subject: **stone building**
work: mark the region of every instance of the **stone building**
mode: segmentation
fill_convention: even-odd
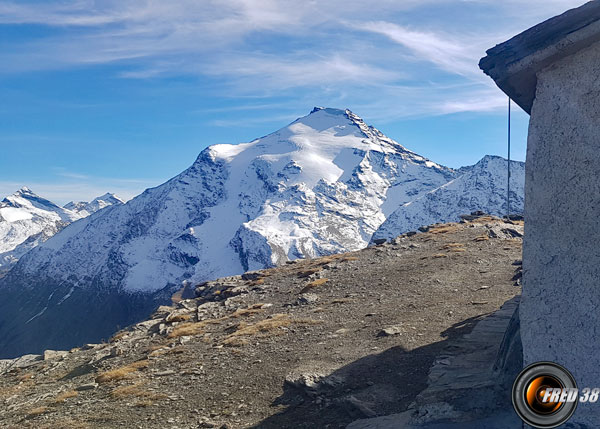
[[[579,387],[600,387],[600,1],[593,1],[540,24],[489,50],[480,63],[482,70],[492,78],[502,90],[530,115],[527,151],[525,197],[525,235],[523,251],[523,292],[520,310],[524,365],[539,361],[552,361],[563,365],[574,374]],[[600,409],[598,405],[580,404],[571,422],[600,427]]]

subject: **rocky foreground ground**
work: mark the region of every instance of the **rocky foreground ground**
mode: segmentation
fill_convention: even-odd
[[[276,268],[209,282],[196,288],[197,298],[181,300],[168,307],[160,307],[151,319],[121,331],[103,344],[92,344],[68,351],[48,351],[42,356],[28,355],[15,360],[0,361],[0,427],[14,428],[341,428],[357,420],[405,412],[429,386],[431,368],[440,365],[440,354],[459,344],[478,323],[521,292],[516,282],[520,270],[522,222],[508,222],[489,217],[479,217],[462,223],[437,225],[361,251],[295,262]]]

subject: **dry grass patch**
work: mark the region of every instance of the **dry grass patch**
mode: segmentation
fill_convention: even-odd
[[[148,406],[153,405],[153,401],[165,399],[169,396],[163,394],[159,394],[150,390],[144,389],[145,383],[141,382],[133,385],[129,385],[117,387],[111,391],[111,397],[115,399],[120,399],[128,397],[134,397],[142,399],[149,402],[149,404],[143,406]]]
[[[487,234],[482,234],[482,235],[475,237],[474,241],[478,242],[487,241],[489,240],[489,235]]]
[[[112,336],[109,342],[112,343],[119,340],[124,338],[129,332],[127,331],[121,331],[123,332],[119,332]]]
[[[256,303],[244,309],[239,309],[228,315],[219,318],[203,320],[199,322],[187,322],[177,326],[173,330],[167,337],[170,338],[176,338],[184,336],[194,336],[205,333],[205,328],[210,325],[215,325],[232,318],[236,318],[255,314],[264,311],[265,303]]]
[[[37,426],[37,428],[42,429],[88,429],[91,427],[88,423],[79,421],[69,418],[61,418],[60,420],[56,420],[51,423],[52,424]]]
[[[325,265],[332,262],[336,261],[336,260],[341,258],[342,256],[341,254],[338,254],[334,255],[330,255],[322,257],[314,261],[316,265]]]
[[[338,299],[334,299],[328,304],[340,304],[353,302],[355,300],[348,298],[336,298]]]
[[[248,343],[248,338],[257,336],[264,337],[275,335],[279,335],[283,332],[282,328],[288,327],[292,324],[319,324],[323,322],[311,319],[291,319],[289,315],[278,313],[267,319],[257,322],[253,324],[249,324],[242,322],[237,326],[236,330],[225,338],[222,342],[223,345],[230,346],[240,346]]]
[[[449,243],[445,245],[439,250],[447,250],[451,252],[462,252],[466,251],[466,250],[463,243]]]
[[[445,258],[449,256],[446,254],[439,253],[437,254],[432,255],[432,258],[436,258],[434,259],[441,258]]]
[[[143,383],[137,383],[133,385],[121,386],[116,388],[111,391],[110,395],[114,398],[122,398],[130,396],[135,396],[142,395],[146,392],[139,388],[145,384]]]
[[[442,246],[441,250],[446,250],[459,247],[463,247],[465,245],[462,243],[449,243],[443,246]]]
[[[96,382],[101,383],[106,383],[125,379],[129,378],[136,372],[143,369],[147,368],[149,364],[149,360],[141,360],[132,363],[126,366],[107,371],[98,375],[96,378]]]
[[[189,314],[179,314],[181,315],[176,315],[172,317],[168,317],[166,320],[166,322],[172,323],[177,322],[183,322],[188,321],[193,317]]]
[[[54,403],[57,404],[64,403],[67,399],[72,398],[78,396],[78,392],[74,390],[63,392],[62,392],[55,398]]]
[[[493,222],[497,222],[500,220],[491,216],[481,216],[469,222],[476,224],[483,224]]]
[[[25,382],[30,380],[34,378],[34,374],[29,372],[27,373],[20,374],[16,377],[19,382]]]
[[[321,266],[337,261],[343,261],[347,258],[351,258],[351,260],[354,260],[355,256],[352,256],[348,253],[338,253],[340,254],[335,254],[324,256],[318,259],[313,260],[313,263],[317,266]]]
[[[438,226],[431,227],[427,232],[430,234],[443,234],[451,232],[455,232],[459,230],[460,228],[459,224],[453,223],[448,223],[450,224],[446,224]]]
[[[50,411],[48,407],[44,406],[42,406],[29,410],[29,412],[27,414],[28,417],[35,417],[49,412]]]
[[[168,334],[168,338],[175,338],[185,336],[192,336],[197,335],[204,332],[204,328],[208,325],[203,321],[201,322],[190,322],[184,323],[174,328],[173,331]]]
[[[166,354],[173,355],[179,355],[185,353],[186,349],[184,346],[178,346],[169,349]]]
[[[165,341],[166,342],[156,343],[148,346],[147,352],[149,357],[156,357],[165,354],[168,350],[169,346],[169,342]]]
[[[206,327],[213,324],[217,324],[226,319],[226,317],[222,317],[224,318],[208,319],[198,322],[186,322],[181,324],[174,328],[172,332],[168,334],[167,338],[176,338],[184,336],[192,336],[197,335],[203,333]]]
[[[230,315],[229,316],[229,317],[234,318],[251,315],[254,314],[264,311],[265,303],[256,303],[244,309],[238,309]],[[223,318],[224,319],[227,317]]]
[[[286,327],[291,325],[292,321],[288,314],[274,314],[271,318],[260,321],[253,324],[249,324],[242,322],[237,326],[237,330],[226,337],[223,341],[223,345],[242,345],[248,342],[243,338],[259,335],[265,335],[269,334],[274,335],[281,333],[281,328]]]
[[[171,302],[174,304],[176,304],[182,301],[183,299],[183,293],[185,289],[185,287],[182,287],[182,288],[175,292],[171,297]]]
[[[305,286],[300,292],[301,294],[309,291],[314,288],[321,286],[328,282],[328,278],[321,278],[308,283]]]
[[[509,239],[505,240],[506,244],[510,245],[511,246],[518,247],[522,246],[522,239],[516,238],[511,238],[513,239]]]
[[[159,349],[158,349],[151,352],[148,355],[149,358],[154,358],[159,357],[168,353],[169,352],[169,348],[168,347],[164,347]]]
[[[255,280],[251,281],[250,286],[256,286],[264,284],[265,281],[263,277],[262,277]]]
[[[161,343],[157,343],[149,345],[148,350],[150,352],[158,350],[168,346],[169,343],[167,342],[159,342]]]

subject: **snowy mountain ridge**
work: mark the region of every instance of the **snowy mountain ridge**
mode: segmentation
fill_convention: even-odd
[[[17,354],[43,348],[67,348],[79,343],[107,337],[119,326],[125,326],[147,315],[187,281],[194,283],[281,264],[290,259],[305,258],[360,249],[367,246],[373,236],[398,210],[467,175],[431,161],[409,150],[370,126],[349,110],[315,108],[310,114],[267,136],[239,145],[219,144],[204,149],[190,167],[164,184],[146,191],[124,204],[113,205],[69,225],[58,234],[25,254],[0,283],[0,348],[7,354]],[[6,304],[13,299],[26,311],[15,313],[15,303]],[[48,330],[46,326],[57,326],[68,334]],[[397,222],[385,231],[405,227]],[[68,329],[78,323],[79,329],[74,333]]]
[[[74,207],[60,207],[54,203],[36,194],[27,187],[23,187],[0,202],[0,270],[4,271],[17,262],[20,257],[61,230],[69,224],[111,204],[123,204],[121,200],[113,194],[107,194],[97,198],[91,203],[87,203],[81,210]]]
[[[83,201],[75,202],[72,201],[63,206],[63,208],[73,211],[81,215],[81,217],[85,217],[103,208],[113,205],[123,204],[126,202],[111,192],[98,197],[97,197],[90,202]]]
[[[386,220],[373,235],[372,240],[393,238],[405,232],[415,230],[421,226],[428,225],[439,222],[448,222],[457,221],[460,214],[466,214],[479,210],[498,216],[507,215],[507,160],[501,157],[487,155],[475,165],[459,169],[457,178],[428,193],[399,207]],[[511,214],[523,214],[524,203],[525,163],[511,160],[511,192],[510,197],[511,205],[510,209]]]

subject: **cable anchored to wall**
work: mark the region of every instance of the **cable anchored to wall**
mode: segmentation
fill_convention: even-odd
[[[507,219],[511,220],[510,219],[510,189],[511,167],[511,99],[512,98],[508,97],[508,157],[507,180]]]

